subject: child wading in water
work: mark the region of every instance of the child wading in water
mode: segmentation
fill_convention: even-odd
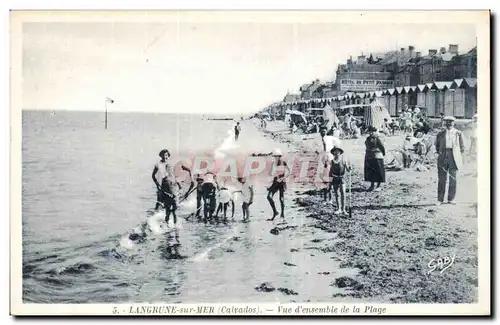
[[[222,220],[227,221],[227,209],[230,203],[231,205],[231,210],[232,214],[231,219],[234,219],[235,208],[234,203],[231,192],[228,189],[227,185],[224,184],[219,190],[217,194],[217,200],[219,203],[215,216],[216,221],[218,221],[218,213],[223,210],[224,219]]]
[[[250,215],[249,210],[249,206],[253,203],[254,191],[253,186],[247,182],[245,178],[243,177],[237,179],[242,184],[241,186],[241,190],[238,190],[233,193],[240,192],[241,192],[242,196],[242,201],[243,201],[242,205],[243,221],[248,221],[248,219]]]
[[[336,203],[338,208],[335,212],[336,215],[343,214],[341,213],[347,214],[346,207],[345,208],[346,189],[344,179],[345,172],[351,170],[351,166],[343,154],[343,150],[338,147],[334,147],[330,152],[332,153],[333,157],[330,162],[330,170],[329,175],[331,178],[331,186],[335,194]],[[340,193],[340,205],[339,202],[339,191]]]

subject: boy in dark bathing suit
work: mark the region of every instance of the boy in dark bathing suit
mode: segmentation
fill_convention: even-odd
[[[204,222],[207,223],[207,221],[212,219],[215,211],[216,205],[216,194],[217,184],[215,179],[215,175],[211,172],[207,172],[203,178],[202,190],[201,190],[203,202],[204,210]]]
[[[273,198],[274,194],[279,191],[279,196],[281,208],[281,218],[284,219],[284,194],[286,187],[285,177],[290,174],[290,170],[286,162],[282,160],[282,152],[278,148],[274,152],[273,157],[276,159],[273,163],[271,170],[271,175],[276,174],[273,179],[271,186],[267,188],[268,191],[267,198],[273,211],[273,217],[266,220],[273,221],[278,214]]]
[[[344,150],[338,147],[334,147],[330,151],[333,156],[330,162],[330,168],[329,175],[332,179],[331,183],[331,187],[335,195],[336,202],[337,206],[337,211],[334,212],[335,215],[343,214],[347,214],[346,206],[345,202],[346,194],[346,188],[344,179],[346,172],[350,172],[351,167],[347,159],[343,156]]]
[[[165,219],[167,226],[169,222],[170,213],[173,216],[174,224],[177,224],[177,219],[175,211],[177,210],[177,194],[181,187],[180,183],[173,181],[166,176],[162,181],[161,187],[162,199],[163,204],[166,212]]]

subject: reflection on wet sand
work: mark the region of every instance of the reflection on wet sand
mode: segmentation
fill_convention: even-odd
[[[159,248],[161,255],[162,259],[166,260],[181,259],[185,259],[188,257],[180,254],[179,249],[181,245],[179,238],[179,231],[176,227],[175,229],[171,231],[166,234],[166,241],[165,245]]]

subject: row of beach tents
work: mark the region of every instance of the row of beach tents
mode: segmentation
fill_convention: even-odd
[[[387,109],[383,103],[378,100],[373,100],[369,105],[365,105],[363,117],[364,117],[364,123],[368,126],[373,126],[379,129],[384,123],[386,118],[390,122],[392,119]],[[327,123],[327,128],[331,128],[334,123],[340,125],[341,121],[334,109],[328,104],[322,108],[321,108],[323,120]],[[307,123],[308,116],[304,113],[296,110],[292,110],[288,109],[285,113],[286,116],[285,120],[291,120],[297,123]]]
[[[312,98],[289,102],[281,102],[270,105],[267,109],[273,111],[289,108],[291,109],[302,110],[306,109],[310,111],[323,109],[316,107],[328,104],[335,109],[350,104],[368,104],[373,100],[378,99],[385,104],[392,116],[396,116],[399,111],[406,106],[416,106],[426,109],[426,116],[438,116],[442,111],[446,115],[452,115],[456,117],[463,117],[470,118],[475,114],[477,103],[477,78],[463,78],[450,81],[440,81],[412,86],[398,87],[384,90],[368,92],[348,92],[342,95],[325,98]]]

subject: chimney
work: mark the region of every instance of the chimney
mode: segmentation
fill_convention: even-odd
[[[458,45],[456,44],[449,44],[449,52],[455,55],[458,55]]]
[[[441,47],[440,50],[441,55],[442,54],[446,53],[446,47]]]
[[[429,56],[433,56],[437,54],[437,50],[435,49],[429,49]]]

